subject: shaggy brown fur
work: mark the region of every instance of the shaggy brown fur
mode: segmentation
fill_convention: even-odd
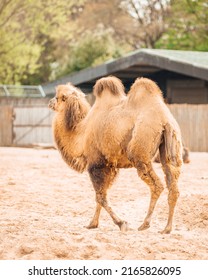
[[[107,197],[107,193],[108,189],[112,184],[120,168],[135,167],[141,179],[149,186],[151,194],[151,198],[148,212],[144,221],[139,230],[147,229],[150,225],[151,218],[157,201],[163,189],[163,185],[153,169],[151,161],[159,147],[161,161],[169,193],[168,197],[169,211],[168,221],[163,233],[170,233],[172,226],[172,221],[175,207],[179,194],[177,183],[182,162],[182,150],[180,130],[175,120],[163,100],[161,91],[155,83],[149,79],[143,78],[137,79],[131,88],[126,98],[121,81],[114,77],[107,77],[97,81],[94,89],[94,93],[96,100],[92,108],[90,109],[81,93],[77,94],[72,85],[66,85],[57,88],[57,94],[58,100],[53,99],[51,102],[55,106],[49,106],[55,109],[57,113],[54,122],[54,134],[56,143],[63,157],[74,170],[82,171],[87,167],[96,195],[96,208],[93,218],[88,227],[89,228],[97,228],[99,221],[100,212],[103,207],[109,213],[115,224],[119,226],[121,230],[127,230],[127,223],[118,217],[114,212],[108,202]],[[75,101],[76,106],[72,105]],[[69,121],[70,125],[66,125]],[[62,95],[65,96],[63,100]]]
[[[79,172],[82,172],[86,169],[87,161],[83,153],[82,142],[82,138],[83,136],[79,127],[79,125],[86,116],[90,109],[90,106],[86,100],[84,94],[78,89],[73,86],[70,83],[66,85],[62,85],[58,86],[56,90],[57,92],[55,97],[49,101],[49,107],[56,112],[53,122],[53,130],[54,138],[56,145],[62,156],[65,162],[72,168]]]
[[[105,91],[110,91],[110,94],[112,94],[115,96],[121,96],[119,97],[125,96],[124,90],[124,86],[123,85],[118,78],[117,78],[113,76],[108,76],[110,77],[105,77],[100,79],[99,82],[96,83],[94,87],[94,94],[96,97],[100,97],[104,95],[105,93]]]

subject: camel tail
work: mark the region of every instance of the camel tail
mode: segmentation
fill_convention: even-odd
[[[178,126],[176,127],[172,126],[171,124],[167,123],[165,126],[163,137],[164,137],[163,142],[160,147],[160,156],[162,164],[164,162],[169,163],[174,166],[177,167],[182,165],[182,142],[180,138],[180,130]]]
[[[113,76],[107,76],[109,77],[105,77],[98,80],[97,81],[95,85],[93,90],[93,94],[97,97],[102,97],[103,92],[105,91],[109,91],[112,95],[117,96],[125,96],[124,87],[120,79],[117,78]]]

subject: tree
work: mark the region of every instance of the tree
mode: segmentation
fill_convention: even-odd
[[[66,66],[60,74],[61,76],[67,74],[81,70],[91,66],[95,66],[104,62],[110,59],[115,58],[121,56],[122,50],[118,48],[113,40],[111,35],[107,32],[99,34],[95,33],[96,34],[89,33],[85,35],[82,39],[75,44],[71,50],[70,56],[68,62]]]
[[[121,3],[124,10],[125,8],[127,14],[132,17],[133,22],[132,27],[130,33],[131,38],[130,39],[131,43],[134,48],[142,48],[140,47],[149,48],[154,48],[155,44],[165,31],[167,26],[164,24],[165,18],[169,15],[170,11],[170,0],[163,1],[165,0],[148,0],[150,1],[145,0],[141,1],[137,0],[125,0]]]
[[[144,1],[136,0],[91,0],[93,1],[87,2],[83,10],[82,16],[78,19],[79,25],[94,31],[96,25],[103,25],[107,29],[111,29],[113,33],[113,37],[116,39],[117,43],[130,50],[144,47],[149,48],[153,48],[156,42],[166,30],[166,26],[164,25],[164,21],[170,10],[170,0],[142,0]]]
[[[208,6],[207,1],[201,0],[194,1],[192,0],[173,0],[172,3],[172,10],[171,17],[167,19],[166,23],[169,27],[166,33],[164,33],[160,40],[157,42],[156,47],[161,48],[176,49],[189,50],[208,51]]]
[[[71,1],[59,0],[60,1],[52,0],[2,0],[0,4],[0,58],[1,62],[0,67],[0,82],[5,84],[12,83],[32,83],[34,84],[46,81],[48,80],[51,74],[50,64],[56,59],[57,43],[63,39],[63,41],[67,42],[71,39],[74,26],[72,21],[70,25],[69,23],[70,17],[75,16],[75,14],[80,12],[79,9],[84,1],[84,0]],[[67,25],[68,29],[65,29],[65,25]]]
[[[22,0],[13,1],[11,0],[2,0],[0,7],[0,38],[1,36],[0,44],[0,57],[1,61],[0,68],[0,77],[1,83],[15,83],[19,81],[20,77],[24,77],[26,69],[30,73],[34,73],[38,66],[37,61],[41,51],[41,47],[36,44],[32,44],[28,38],[30,37],[30,30],[25,28],[25,24],[27,20],[27,17],[24,21],[25,16],[24,12],[27,5],[26,1]],[[25,29],[23,33],[24,27]]]

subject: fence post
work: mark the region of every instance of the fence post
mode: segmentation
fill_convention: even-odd
[[[13,107],[11,106],[1,106],[0,109],[0,146],[11,146],[13,142]]]

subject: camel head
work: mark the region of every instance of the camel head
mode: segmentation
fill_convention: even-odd
[[[60,85],[56,87],[56,93],[55,97],[50,100],[49,103],[49,108],[55,111],[60,112],[64,110],[69,103],[79,99],[85,97],[84,93],[82,92],[77,88],[72,85],[72,84],[69,83],[65,85]]]
[[[55,97],[50,100],[48,105],[50,109],[54,110],[55,112],[64,116],[65,124],[67,128],[67,129],[71,129],[75,127],[78,122],[85,117],[88,112],[90,107],[88,103],[85,98],[85,94],[80,90],[72,85],[72,84],[69,83],[65,85],[59,85],[56,89],[56,93]]]

